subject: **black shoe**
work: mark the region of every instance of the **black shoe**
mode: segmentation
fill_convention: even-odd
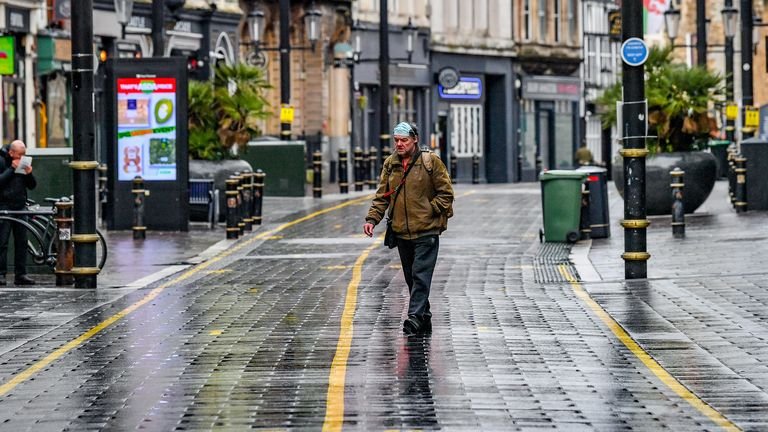
[[[406,336],[413,336],[418,334],[421,329],[421,323],[420,319],[416,316],[409,316],[407,320],[404,321],[403,328],[403,334]]]
[[[37,282],[30,278],[26,275],[19,275],[15,277],[14,281],[15,285],[19,285],[23,286],[24,285],[33,285]]]

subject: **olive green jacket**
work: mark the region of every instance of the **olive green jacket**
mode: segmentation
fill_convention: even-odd
[[[422,236],[442,233],[447,227],[447,221],[453,214],[452,206],[454,199],[454,193],[447,169],[439,157],[431,152],[422,150],[422,156],[418,157],[396,199],[392,219],[392,228],[397,236],[404,239],[414,239]],[[384,197],[387,192],[395,189],[400,183],[404,174],[401,158],[395,152],[385,160],[375,197],[365,220],[376,225],[388,214],[387,210],[396,194]],[[430,158],[430,163],[425,167],[424,158]]]

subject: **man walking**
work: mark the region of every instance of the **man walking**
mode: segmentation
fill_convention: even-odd
[[[403,333],[408,336],[431,331],[431,315],[429,297],[432,277],[439,249],[439,236],[447,227],[447,219],[453,215],[452,207],[454,196],[452,185],[446,168],[441,159],[432,152],[419,150],[419,135],[415,125],[403,122],[394,127],[395,153],[388,157],[383,165],[378,188],[362,229],[366,235],[372,236],[374,228],[383,218],[388,208],[388,214],[410,296],[408,316],[403,325]]]
[[[26,151],[26,146],[22,141],[17,140],[0,150],[0,210],[22,210],[26,207],[27,189],[35,189],[36,181],[32,173],[31,165],[25,166],[20,173],[16,172]],[[14,261],[15,285],[33,285],[35,282],[27,276],[26,261],[27,236],[25,228],[20,224],[8,221],[0,221],[0,286],[6,285],[7,261],[8,242],[12,230],[14,238]]]

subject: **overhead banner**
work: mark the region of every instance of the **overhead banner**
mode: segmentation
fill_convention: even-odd
[[[135,176],[140,176],[146,181],[175,181],[177,177],[176,152],[177,129],[176,124],[176,101],[177,83],[175,78],[159,77],[155,78],[117,78],[117,169],[119,181],[132,181]]]

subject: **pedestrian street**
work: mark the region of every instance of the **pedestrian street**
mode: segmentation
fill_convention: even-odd
[[[620,281],[584,282],[570,257],[575,252],[563,243],[540,243],[541,201],[539,184],[456,185],[455,214],[443,236],[431,294],[433,329],[431,335],[402,336],[408,296],[396,251],[381,246],[382,225],[377,226],[374,240],[362,235],[362,226],[371,197],[332,202],[270,222],[207,261],[151,285],[92,308],[0,354],[0,430],[270,430],[453,431],[574,430],[768,430],[765,388],[753,379],[731,380],[725,390],[715,367],[711,376],[686,374],[685,358],[676,358],[676,366],[666,368],[656,358],[666,361],[673,353],[658,340],[670,333],[663,315],[650,313]],[[752,345],[752,371],[756,371],[766,344],[758,340]],[[620,308],[633,305],[641,312],[633,316]],[[720,360],[703,352],[696,353],[716,365]],[[657,344],[636,343],[636,339],[652,340],[655,334]]]

